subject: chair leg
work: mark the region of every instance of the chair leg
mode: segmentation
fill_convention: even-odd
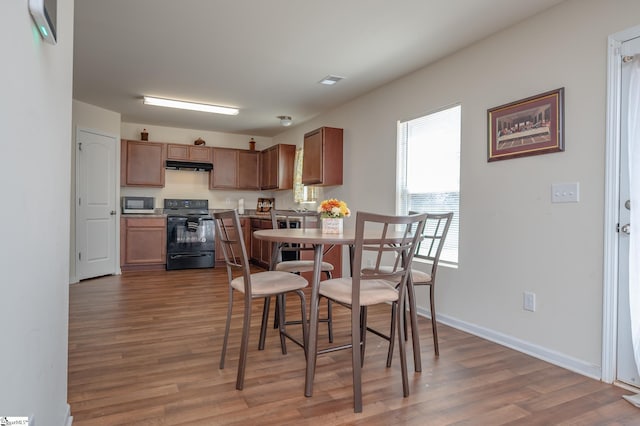
[[[362,404],[361,363],[361,351],[359,348],[362,332],[362,325],[360,320],[362,316],[362,309],[354,309],[352,306],[351,318],[352,356],[353,386],[354,412],[358,413],[362,412]]]
[[[230,329],[230,325],[232,313],[233,299],[233,290],[230,286],[229,288],[228,303],[227,316],[225,328],[225,333],[224,335],[222,348],[219,366],[219,369],[224,369],[225,359],[227,347],[229,333]]]
[[[401,370],[403,386],[403,396],[406,397],[409,395],[408,372],[407,371],[406,348],[404,344],[404,328],[400,326],[401,318],[401,314],[403,317],[404,313],[399,309],[397,309],[396,314],[396,321],[398,332],[398,337],[399,351],[401,366]],[[401,298],[403,298],[405,294],[401,294]]]
[[[431,314],[432,332],[433,336],[435,356],[439,356],[439,350],[437,330],[436,313],[435,308],[434,289],[434,285],[429,285],[430,289],[430,308]]]
[[[420,341],[419,340],[419,330],[417,320],[417,312],[415,292],[415,288],[410,278],[408,279],[406,290],[408,292],[409,308],[409,314],[411,322],[412,345],[414,361],[414,372],[422,372]],[[405,333],[405,341],[407,340],[407,336]],[[406,334],[406,327],[405,332]]]
[[[363,366],[364,362],[365,349],[366,345],[367,317],[367,306],[361,306],[361,312],[360,319],[361,317],[360,328],[360,337],[361,367]]]
[[[307,318],[306,307],[306,300],[304,292],[301,289],[296,291],[300,299],[301,309],[301,318],[304,318],[301,322],[303,337],[304,348],[305,358],[309,357],[308,356],[308,325],[305,319]]]
[[[282,354],[285,355],[287,354],[286,345],[285,331],[284,300],[284,294],[280,294],[276,296],[276,302],[278,307],[277,311],[279,314],[278,319],[279,317],[279,333],[281,345]]]
[[[268,320],[270,305],[271,297],[265,297],[264,300],[263,313],[261,327],[259,342],[258,349],[260,350],[264,350],[265,343],[266,337],[266,331],[268,324]],[[277,319],[277,309],[276,311],[276,321]]]
[[[332,308],[332,301],[329,299],[327,299],[327,319],[328,333],[329,343],[333,343],[333,339]],[[332,279],[332,275],[330,271],[325,271],[326,275],[327,275],[327,279]]]
[[[248,350],[249,335],[251,318],[251,300],[245,297],[244,315],[243,324],[242,336],[237,376],[236,389],[241,390],[243,389],[245,372]]]
[[[391,309],[391,321],[389,337],[389,345],[386,368],[390,368],[391,366],[393,353],[394,349],[396,329],[396,317],[401,317],[396,313],[402,310],[398,308],[399,302],[393,302]],[[405,323],[403,326],[406,326],[406,320]],[[400,345],[404,345],[401,342]]]

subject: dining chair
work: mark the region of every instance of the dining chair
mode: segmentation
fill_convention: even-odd
[[[418,245],[414,259],[423,259],[430,263],[430,271],[427,272],[411,267],[407,290],[411,310],[416,309],[414,286],[429,286],[430,313],[435,356],[439,356],[439,350],[435,303],[435,280],[441,254],[453,217],[453,212],[439,214],[427,213],[421,240]],[[393,337],[391,333],[387,335],[372,328],[367,328],[367,330],[389,341],[387,366],[390,366],[393,354]],[[400,300],[401,306],[400,312],[406,313],[402,321],[406,339],[408,335],[407,331],[406,310]],[[410,211],[410,215],[420,214],[418,212]],[[418,333],[412,327],[412,333]],[[389,267],[382,267],[382,269],[389,269]]]
[[[305,245],[285,243],[275,243],[272,252],[271,270],[288,272],[298,274],[314,271],[314,259],[301,259],[301,253],[306,252],[314,253],[311,245]],[[319,213],[312,211],[278,210],[272,208],[271,213],[272,224],[274,229],[285,228],[298,228],[303,229],[320,227],[320,217]],[[328,338],[330,343],[333,342],[332,311],[331,301],[327,300],[327,317],[319,320],[322,322],[326,322],[328,327]],[[331,279],[334,265],[328,262],[322,261],[321,268],[321,273],[325,274],[327,279]],[[279,310],[276,308],[274,329],[277,325]],[[301,321],[293,320],[295,321],[285,321],[285,325],[297,324]],[[265,301],[265,315],[268,315],[268,301]]]
[[[245,244],[238,214],[236,210],[231,210],[213,213],[216,225],[217,235],[224,255],[229,288],[228,295],[228,306],[225,330],[219,368],[224,369],[226,352],[231,322],[234,293],[238,292],[243,295],[244,309],[242,333],[236,385],[236,389],[243,390],[246,363],[247,359],[252,304],[253,300],[275,296],[282,299],[286,293],[296,293],[300,299],[302,318],[306,318],[306,302],[303,290],[308,285],[308,281],[300,276],[280,271],[270,271],[251,273]],[[280,310],[279,333],[282,353],[287,354],[285,337],[290,339],[304,349],[306,356],[307,330],[306,324],[302,324],[302,341],[287,333],[284,321],[283,303],[280,303]]]
[[[319,282],[319,295],[351,309],[351,344],[331,347],[307,354],[315,370],[316,355],[342,349],[351,349],[352,356],[354,412],[362,412],[362,362],[364,354],[367,314],[367,307],[377,304],[390,304],[397,306],[396,302],[404,297],[409,276],[409,267],[421,235],[426,215],[392,216],[362,212],[357,212],[355,224],[355,239],[353,251],[352,277],[337,278]],[[409,395],[406,353],[404,345],[399,344],[401,369],[404,397]],[[390,323],[392,334],[397,333],[400,343],[404,340],[404,330],[400,325],[400,311],[394,308],[396,315],[392,316]],[[317,335],[308,337],[317,340]],[[393,265],[387,268],[381,265]],[[364,267],[370,263],[374,266]]]

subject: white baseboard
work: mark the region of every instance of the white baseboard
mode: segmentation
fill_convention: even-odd
[[[64,426],[72,426],[73,420],[73,416],[71,416],[70,407],[69,403],[68,405],[67,403],[67,408],[65,421],[64,422]]]
[[[578,359],[569,356],[514,337],[442,314],[437,314],[438,321],[446,325],[518,351],[558,366],[597,380],[601,380],[601,366],[590,364]],[[431,319],[428,311],[418,308],[418,315]]]

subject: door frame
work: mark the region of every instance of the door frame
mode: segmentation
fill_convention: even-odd
[[[79,282],[78,277],[78,264],[77,229],[78,223],[77,207],[78,209],[77,193],[79,182],[78,170],[79,160],[77,153],[78,145],[78,136],[80,132],[91,133],[113,139],[115,144],[114,173],[115,180],[114,183],[114,207],[116,211],[114,231],[115,235],[114,244],[114,273],[121,276],[120,253],[120,208],[118,200],[120,199],[120,164],[121,152],[120,135],[113,134],[91,128],[76,126],[74,134],[73,145],[74,167],[74,182],[72,198],[73,208],[73,247],[74,253],[70,253],[73,259],[74,270],[73,277],[69,283],[74,283]]]
[[[618,233],[616,229],[619,213],[619,198],[620,148],[621,138],[620,131],[621,113],[620,109],[621,95],[620,91],[621,83],[621,47],[624,42],[640,36],[640,26],[636,26],[608,36],[607,93],[605,183],[603,285],[603,308],[601,380],[606,383],[613,383],[616,379],[617,361],[617,335],[618,325],[617,321],[618,307]]]

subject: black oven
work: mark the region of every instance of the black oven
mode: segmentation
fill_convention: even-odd
[[[215,266],[215,231],[213,218],[207,213],[208,200],[165,200],[165,213],[167,213],[167,255],[166,270],[201,268],[211,268]]]
[[[300,259],[300,250],[281,250],[281,261],[294,261]],[[291,220],[289,222],[289,228],[300,228],[300,222]],[[278,220],[277,222],[279,228],[287,228],[287,220]],[[284,246],[295,247],[299,247],[299,244],[291,244],[289,243]]]

